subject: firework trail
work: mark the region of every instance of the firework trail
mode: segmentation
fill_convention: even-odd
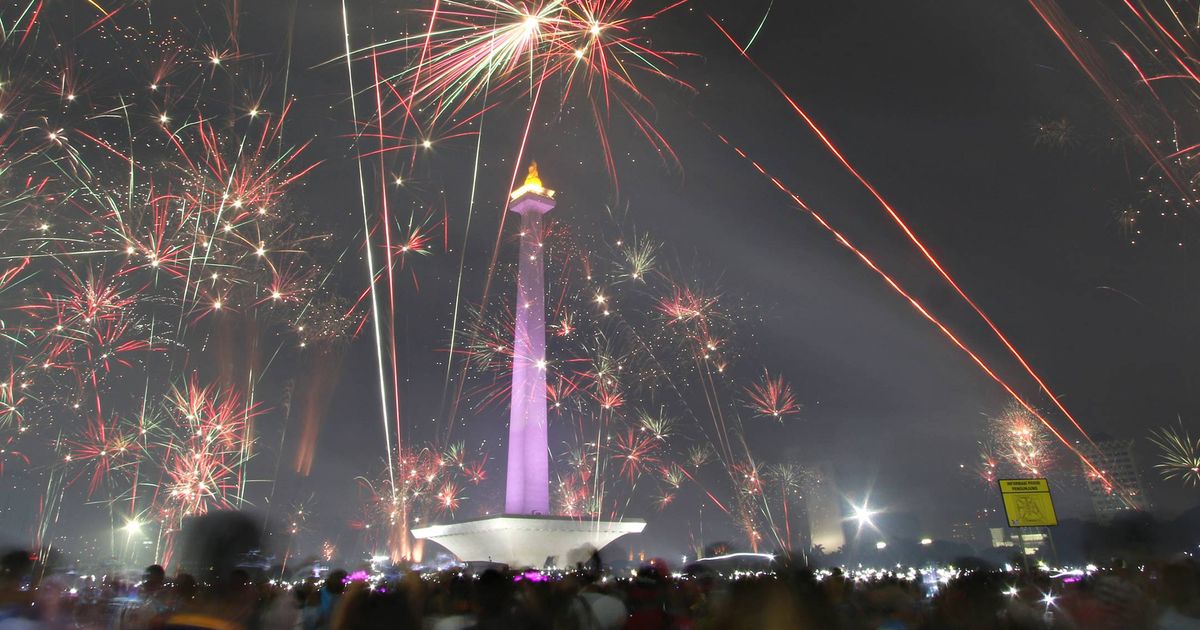
[[[1178,193],[1189,199],[1195,198],[1194,181],[1186,184],[1177,176],[1175,165],[1170,162],[1179,154],[1169,155],[1160,150],[1154,134],[1143,121],[1146,117],[1113,78],[1100,53],[1071,21],[1055,0],[1029,0],[1029,4],[1101,93],[1110,108],[1138,145],[1151,159],[1158,170]],[[1182,31],[1183,38],[1175,36],[1166,24],[1157,20],[1144,3],[1124,2],[1125,7],[1136,19],[1135,23],[1125,27],[1138,38],[1143,34],[1147,40],[1138,42],[1153,57],[1161,51],[1154,44],[1162,44],[1161,55],[1169,60],[1167,64],[1176,67],[1160,76],[1147,77],[1129,52],[1117,45],[1122,57],[1136,72],[1140,80],[1161,107],[1161,102],[1151,82],[1167,78],[1189,82],[1189,89],[1195,90],[1200,80],[1192,66],[1191,54],[1181,40],[1188,40],[1188,29],[1178,19],[1178,14],[1169,0],[1164,0],[1163,5],[1174,18],[1174,22]]]
[[[972,362],[1009,394],[1018,405],[1031,414],[1064,446],[1078,458],[1095,475],[1107,485],[1112,485],[1112,481],[1100,471],[1098,467],[1053,426],[1043,415],[1025,401],[1010,384],[999,376],[996,371],[927,308],[907,291],[892,277],[885,272],[869,257],[837,230],[819,213],[809,206],[780,180],[771,174],[739,148],[730,143],[724,136],[717,135],[719,139],[731,147],[734,151],[794,202],[798,208],[806,213],[824,229],[830,233],[838,243],[849,250],[865,265],[874,272],[894,291],[902,297],[923,317],[936,327],[942,335],[970,358]],[[1127,492],[1122,490],[1122,495],[1127,498]]]
[[[382,323],[376,284],[377,273],[374,258],[374,248],[371,238],[371,222],[369,213],[363,162],[363,152],[359,149],[356,162],[363,223],[363,234],[368,272],[368,291],[370,296],[371,316],[378,372],[381,413],[385,439],[385,450],[389,476],[389,488],[395,493],[396,478],[391,456],[392,450],[391,430],[389,420],[388,388],[385,374]],[[351,41],[348,10],[343,0],[341,7],[345,46],[345,63],[350,94],[350,101],[354,122],[358,124],[359,119],[351,58]],[[388,257],[389,269],[391,259],[389,251]],[[397,390],[394,395],[400,396]],[[396,421],[400,421],[397,414]]]
[[[748,56],[744,49],[739,49],[742,55],[773,87],[813,132],[827,149],[839,162],[875,199],[889,217],[900,229],[938,274],[955,292],[983,321],[1039,387],[1088,442],[1095,446],[1090,436],[1013,344],[994,322],[954,279],[891,204],[851,163],[805,110],[769,75]],[[1067,444],[1095,474],[1104,477],[1087,458],[1072,447],[1060,435],[1060,440]],[[736,41],[716,20],[710,17],[710,21],[736,46]],[[756,168],[766,176],[779,188],[784,188],[775,178],[766,175],[764,171],[755,164]],[[803,208],[807,208],[790,192],[784,189]],[[745,154],[735,148],[741,157],[748,159]],[[1021,398],[1013,394],[1015,399],[1025,405]],[[1057,436],[1058,432],[1043,421]],[[923,306],[918,308],[925,314]],[[814,215],[823,224],[825,222]]]

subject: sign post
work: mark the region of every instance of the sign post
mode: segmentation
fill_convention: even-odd
[[[1051,496],[1048,481],[1043,479],[1000,479],[999,484],[1009,528],[1036,528],[1057,526],[1057,518]],[[1026,572],[1028,572],[1028,556],[1025,552],[1024,537],[1022,534],[1019,538],[1022,556],[1025,560]],[[1047,539],[1049,539],[1049,530],[1045,530]]]
[[[999,483],[1009,527],[1043,527],[1058,525],[1047,479],[1001,479]]]

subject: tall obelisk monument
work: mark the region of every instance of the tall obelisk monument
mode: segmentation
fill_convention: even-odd
[[[509,210],[521,216],[519,267],[515,308],[515,322],[505,510],[507,514],[549,514],[548,438],[547,429],[546,360],[543,243],[543,216],[555,207],[554,191],[543,188],[536,163],[531,164],[524,184],[511,193]]]
[[[432,524],[411,530],[415,538],[436,541],[464,561],[498,561],[520,566],[570,566],[570,553],[586,548],[600,549],[622,535],[642,532],[647,523],[639,519],[603,520],[550,515],[547,424],[545,309],[545,288],[542,244],[544,215],[555,207],[554,192],[543,187],[533,163],[524,184],[511,193],[508,209],[521,216],[519,264],[515,313],[511,399],[505,505],[505,513],[448,523]]]

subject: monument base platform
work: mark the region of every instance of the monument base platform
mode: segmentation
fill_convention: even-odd
[[[584,520],[568,517],[525,515],[498,515],[453,523],[432,525],[412,530],[414,538],[431,540],[443,546],[464,562],[485,561],[505,563],[513,567],[532,567],[541,568],[547,564],[557,567],[566,567],[578,561],[586,561],[591,549],[599,550],[623,535],[642,532],[647,524],[641,520],[604,521]]]

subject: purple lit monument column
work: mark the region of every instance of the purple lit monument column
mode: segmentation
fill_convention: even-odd
[[[542,249],[543,215],[555,207],[554,191],[544,189],[538,176],[537,165],[532,163],[524,184],[512,193],[509,209],[521,216],[519,272],[517,286],[513,359],[505,512],[509,514],[549,514],[549,496],[545,337],[544,274]]]
[[[572,554],[587,546],[597,550],[626,534],[642,532],[647,524],[641,519],[595,520],[550,515],[547,424],[546,355],[543,251],[543,215],[555,207],[554,192],[544,188],[533,163],[522,186],[511,193],[509,209],[521,216],[519,269],[516,302],[506,488],[505,514],[415,528],[411,531],[415,538],[437,542],[464,561],[498,561],[515,566],[571,566]]]

